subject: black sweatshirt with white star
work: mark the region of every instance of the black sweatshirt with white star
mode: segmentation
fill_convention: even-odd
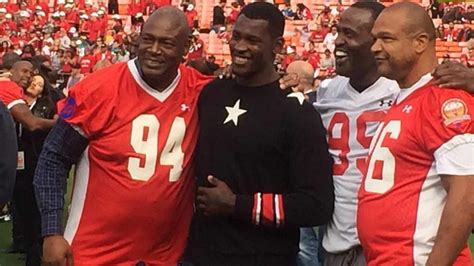
[[[239,85],[235,80],[213,80],[201,93],[198,104],[200,128],[196,157],[197,161],[197,181],[199,186],[210,186],[207,180],[207,175],[213,175],[226,183],[237,196],[234,212],[231,217],[207,217],[198,212],[194,215],[190,237],[190,248],[230,254],[297,254],[299,240],[299,228],[320,225],[328,222],[333,212],[334,194],[332,179],[332,160],[328,152],[326,133],[319,115],[313,107],[305,101],[303,94],[280,90],[278,81],[258,87],[247,87]]]

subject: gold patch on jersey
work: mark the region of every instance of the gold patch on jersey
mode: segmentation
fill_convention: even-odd
[[[447,126],[451,124],[452,124],[471,119],[470,115],[468,114],[468,110],[467,106],[463,100],[457,98],[453,98],[448,100],[443,103],[441,110],[444,120],[444,124]]]

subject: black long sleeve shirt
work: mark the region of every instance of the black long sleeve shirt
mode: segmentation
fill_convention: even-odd
[[[0,158],[0,208],[9,201],[12,195],[15,182],[15,177],[17,165],[17,144],[16,133],[12,117],[6,106],[0,101],[0,151],[1,149]]]
[[[194,250],[208,250],[231,254],[294,254],[298,251],[299,227],[313,226],[327,223],[333,213],[334,193],[332,178],[332,160],[328,152],[326,134],[319,115],[311,105],[305,101],[302,93],[291,93],[280,90],[278,81],[259,87],[246,87],[237,84],[235,80],[215,80],[205,87],[200,97],[198,106],[199,110],[200,132],[197,150],[197,177],[199,186],[208,186],[207,176],[212,175],[224,181],[237,196],[233,217],[206,217],[196,212],[191,228],[190,248]]]

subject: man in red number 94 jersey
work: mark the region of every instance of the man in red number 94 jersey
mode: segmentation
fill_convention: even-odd
[[[431,72],[437,64],[435,52],[435,31],[432,21],[422,7],[413,3],[398,3],[385,9],[377,19],[372,32],[376,39],[372,49],[378,62],[379,70],[383,76],[396,80],[402,89],[397,101],[384,118],[371,143],[366,174],[360,187],[357,225],[360,239],[368,265],[472,265],[472,258],[466,243],[472,229],[474,201],[474,127],[473,120],[474,98],[464,91],[451,89],[440,89],[432,83]],[[395,18],[407,18],[394,24]]]
[[[174,7],[163,7],[152,15],[144,26],[138,51],[138,58],[125,63],[119,63],[91,74],[70,90],[70,96],[62,110],[60,120],[49,136],[39,161],[35,179],[35,186],[42,217],[42,233],[44,237],[44,260],[48,263],[72,262],[76,265],[134,265],[140,262],[150,265],[176,265],[184,251],[193,210],[194,190],[194,172],[193,155],[198,134],[197,100],[203,86],[209,82],[210,78],[180,64],[187,50],[188,30],[184,14]],[[70,213],[63,237],[60,220],[63,207],[62,183],[71,164],[77,162],[77,166]]]

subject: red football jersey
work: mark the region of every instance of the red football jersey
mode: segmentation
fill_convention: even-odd
[[[368,265],[424,265],[434,245],[441,217],[447,197],[446,191],[442,185],[440,175],[444,174],[455,175],[468,175],[474,172],[473,164],[467,167],[453,167],[451,159],[458,156],[454,150],[456,146],[462,144],[473,145],[474,124],[473,119],[474,98],[463,90],[441,89],[429,84],[421,87],[403,90],[398,101],[388,112],[372,140],[369,155],[367,170],[359,191],[358,218],[357,222],[358,232]],[[472,265],[472,258],[467,245],[459,255],[454,265]],[[472,151],[462,156],[473,156]]]
[[[89,139],[89,145],[77,166],[70,214],[64,236],[72,246],[75,265],[134,265],[140,261],[153,265],[176,265],[184,250],[193,211],[194,183],[193,155],[198,133],[197,100],[202,87],[210,81],[210,77],[203,76],[193,69],[181,66],[179,75],[170,87],[162,92],[154,90],[142,80],[133,59],[127,63],[118,63],[90,75],[71,89],[61,116],[80,132]]]
[[[9,109],[13,108],[15,105],[20,104],[27,104],[25,103],[24,98],[23,89],[16,84],[15,82],[5,80],[1,80],[3,81],[0,81],[0,101]]]

